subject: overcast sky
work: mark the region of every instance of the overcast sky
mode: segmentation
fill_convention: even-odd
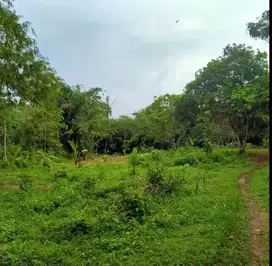
[[[263,51],[268,51],[269,47],[265,42],[252,39],[246,34],[246,23],[253,21],[269,8],[268,0],[178,0],[41,0],[17,0],[15,6],[18,14],[23,16],[25,20],[30,21],[38,37],[38,45],[42,54],[47,57],[60,76],[70,85],[81,84],[85,87],[101,87],[107,90],[111,95],[112,100],[116,97],[113,107],[113,115],[130,114],[150,104],[155,96],[167,93],[181,93],[186,84],[192,80],[196,71],[206,65],[208,61],[221,55],[223,49],[227,44],[238,43],[245,43]]]

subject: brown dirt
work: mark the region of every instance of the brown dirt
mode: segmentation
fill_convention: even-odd
[[[5,185],[0,185],[0,189],[1,187],[3,188],[7,188],[9,190],[17,190],[19,189],[19,185],[13,184],[3,184]],[[36,190],[45,190],[49,189],[50,186],[46,184],[38,184],[36,188],[38,189]]]
[[[249,155],[250,159],[257,163],[257,167],[254,168],[250,171],[239,177],[238,178],[238,183],[240,187],[242,195],[244,196],[247,202],[248,209],[249,213],[251,233],[252,243],[252,255],[251,266],[259,266],[262,262],[267,251],[267,245],[264,245],[261,240],[261,236],[262,232],[268,232],[268,228],[269,224],[268,219],[268,215],[260,210],[252,196],[248,191],[247,185],[251,174],[252,174],[261,167],[267,166],[268,162],[268,155],[261,155]]]
[[[38,190],[45,190],[49,189],[50,185],[46,184],[38,184],[37,187]]]
[[[6,185],[2,185],[1,187],[6,188],[10,190],[18,190],[19,189],[19,185],[11,184],[4,184]]]

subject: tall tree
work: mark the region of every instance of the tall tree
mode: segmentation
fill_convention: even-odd
[[[228,122],[240,143],[241,152],[244,152],[245,144],[248,138],[254,131],[251,125],[255,125],[253,122],[255,115],[253,115],[253,109],[248,109],[246,112],[242,111],[238,113],[233,101],[238,98],[241,99],[244,90],[251,94],[250,98],[257,96],[260,90],[268,91],[268,70],[267,53],[258,51],[256,52],[251,48],[244,45],[239,45],[233,44],[226,47],[223,51],[223,55],[216,59],[209,62],[207,66],[197,72],[195,81],[188,86],[186,92],[194,95],[198,98],[200,107],[202,111],[209,110],[213,118],[217,123]],[[237,90],[241,92],[239,97],[233,92]],[[264,103],[260,102],[254,102],[255,105]],[[252,112],[250,116],[247,112]],[[252,90],[248,90],[249,86]],[[241,116],[238,120],[237,116]],[[260,105],[255,108],[260,108]]]
[[[47,94],[47,93],[58,80],[54,70],[50,67],[48,62],[40,54],[35,41],[35,33],[31,27],[29,22],[20,22],[20,18],[16,13],[12,5],[13,1],[5,0],[0,0],[0,97],[6,95],[10,97],[18,96],[24,99],[38,102],[37,101]]]

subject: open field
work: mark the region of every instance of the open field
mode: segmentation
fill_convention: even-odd
[[[162,152],[140,155],[135,175],[131,175],[131,168],[124,157],[108,158],[109,162],[105,162],[100,158],[83,164],[82,168],[77,168],[70,162],[52,164],[50,169],[42,166],[35,166],[24,169],[5,170],[1,173],[0,228],[0,265],[7,265],[215,265],[250,265],[251,254],[249,219],[246,201],[238,189],[237,178],[254,167],[254,163],[244,157],[239,157],[229,150],[217,150],[208,156],[199,150],[188,151],[182,150],[178,152]],[[267,208],[266,179],[260,181],[257,176],[250,181],[257,199],[262,192],[266,200],[259,200],[262,207]],[[266,176],[266,168],[264,168],[259,174]],[[259,192],[262,186],[264,191]]]

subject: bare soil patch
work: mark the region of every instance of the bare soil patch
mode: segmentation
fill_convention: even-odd
[[[269,227],[268,214],[264,213],[260,209],[257,205],[257,203],[249,192],[247,186],[250,176],[250,174],[254,173],[260,167],[265,167],[268,163],[268,155],[254,154],[256,155],[249,155],[250,159],[258,164],[257,167],[248,172],[243,175],[238,177],[238,182],[242,195],[246,198],[249,213],[251,234],[252,238],[252,260],[251,266],[260,266],[268,249],[268,245],[263,243],[261,237],[262,233],[269,232]]]

